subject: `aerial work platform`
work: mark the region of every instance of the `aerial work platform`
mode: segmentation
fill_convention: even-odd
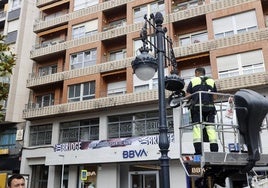
[[[207,125],[212,124],[216,127],[218,138],[219,152],[210,152],[208,145],[209,144],[202,141],[202,155],[194,155],[194,150],[192,140],[192,129],[194,125],[191,121],[191,114],[189,108],[189,98],[192,96],[187,96],[180,100],[179,110],[180,116],[180,133],[179,137],[180,141],[180,161],[188,177],[197,178],[201,177],[214,179],[214,183],[218,181],[223,182],[225,178],[231,177],[235,174],[244,175],[249,173],[253,167],[268,167],[268,138],[266,139],[268,131],[266,114],[268,111],[268,100],[261,98],[263,97],[250,90],[244,90],[236,95],[216,93],[209,92],[213,95],[217,95],[215,103],[216,111],[215,123],[211,123],[202,121],[198,123],[202,129]],[[202,93],[209,93],[207,92],[199,91],[200,100]],[[202,105],[200,102],[200,111],[202,111]],[[203,140],[203,133],[201,130],[201,136]],[[235,105],[235,99],[238,106]]]

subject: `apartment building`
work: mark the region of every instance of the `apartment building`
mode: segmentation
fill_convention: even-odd
[[[219,91],[233,93],[242,88],[250,88],[267,96],[266,89],[268,85],[266,68],[268,64],[267,42],[268,36],[267,22],[268,2],[264,0],[175,0],[171,1],[157,0],[146,0],[142,1],[132,0],[37,0],[35,7],[39,14],[34,23],[31,35],[36,36],[34,46],[30,52],[30,58],[33,63],[31,76],[27,80],[26,86],[30,90],[28,102],[22,116],[26,121],[21,162],[21,173],[30,175],[30,188],[57,187],[84,188],[92,184],[99,188],[109,187],[114,188],[150,187],[159,188],[159,161],[160,153],[158,147],[158,107],[157,74],[151,81],[141,81],[133,73],[131,63],[142,44],[139,35],[144,22],[144,14],[160,12],[164,15],[164,25],[168,30],[167,34],[174,42],[174,49],[180,76],[185,79],[186,85],[194,74],[194,69],[199,66],[205,67],[209,75],[216,79]],[[187,187],[187,179],[179,160],[179,119],[177,109],[167,108],[170,146],[169,150],[171,188]],[[189,152],[194,152],[190,145]]]
[[[32,64],[29,58],[31,47],[32,49],[32,43],[35,39],[34,35],[29,35],[32,31],[33,19],[25,19],[28,17],[32,18],[36,16],[32,8],[38,9],[34,5],[34,3],[29,1],[23,2],[20,0],[4,0],[0,2],[0,33],[5,36],[5,43],[9,45],[12,52],[16,54],[16,64],[13,70],[11,77],[0,77],[0,83],[9,83],[10,87],[8,99],[5,101],[1,101],[1,105],[5,106],[3,111],[4,117],[3,122],[1,119],[0,128],[0,172],[7,173],[19,173],[20,169],[20,161],[23,144],[23,137],[25,126],[25,121],[22,117],[22,113],[29,96],[29,89],[26,88],[26,82],[29,73],[32,69]]]

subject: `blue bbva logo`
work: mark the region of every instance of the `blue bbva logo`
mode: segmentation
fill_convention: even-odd
[[[129,158],[134,158],[138,157],[147,156],[147,154],[145,150],[146,149],[143,149],[139,150],[131,150],[123,151],[123,157],[124,159]]]

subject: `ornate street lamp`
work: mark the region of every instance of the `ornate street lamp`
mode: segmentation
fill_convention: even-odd
[[[140,35],[143,45],[140,49],[141,54],[136,57],[132,62],[132,67],[134,72],[138,78],[145,81],[152,79],[156,71],[158,71],[158,85],[159,107],[159,145],[161,156],[159,159],[161,168],[160,173],[160,188],[170,188],[169,161],[168,153],[169,149],[168,130],[166,116],[166,106],[165,89],[169,90],[182,96],[185,94],[182,90],[184,87],[184,80],[178,76],[177,65],[172,46],[172,40],[166,36],[167,29],[162,27],[163,20],[163,16],[159,11],[155,15],[151,14],[148,20],[146,15],[144,16],[145,22],[144,26],[141,31]],[[172,66],[171,75],[165,77],[164,72],[164,68],[171,65]],[[150,55],[149,52],[154,52],[154,55]],[[147,24],[149,24],[149,28],[147,28]]]

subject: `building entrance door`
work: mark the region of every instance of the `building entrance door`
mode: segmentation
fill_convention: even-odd
[[[129,172],[129,188],[159,188],[159,178],[158,171],[140,171],[136,172]]]

